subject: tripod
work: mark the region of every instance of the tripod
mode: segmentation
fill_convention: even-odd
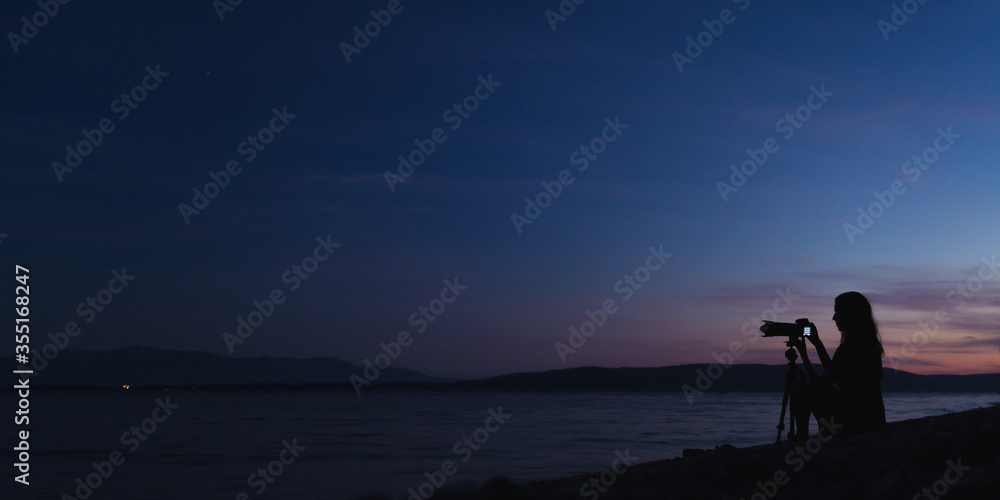
[[[789,348],[785,351],[785,356],[788,361],[788,369],[786,376],[782,402],[781,411],[777,428],[778,429],[776,442],[780,444],[782,431],[784,430],[784,421],[787,407],[789,406],[789,399],[791,387],[795,381],[803,378],[803,374],[796,365],[797,354],[796,354],[793,341],[790,340],[785,343]],[[791,439],[795,436],[795,417],[793,411],[789,418],[789,429],[788,438]]]

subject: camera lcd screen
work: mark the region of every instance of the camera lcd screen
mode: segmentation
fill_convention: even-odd
[[[811,336],[811,328],[810,326],[807,326],[803,327],[803,336]]]

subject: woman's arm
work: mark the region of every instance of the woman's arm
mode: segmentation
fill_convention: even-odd
[[[800,338],[796,340],[789,340],[798,348],[802,362],[808,376],[809,380],[815,383],[821,380],[821,378],[815,370],[808,356],[805,342]]]
[[[831,366],[831,359],[826,350],[818,334],[818,329],[812,324],[812,334],[808,338],[813,345],[817,352],[825,373],[830,372]]]

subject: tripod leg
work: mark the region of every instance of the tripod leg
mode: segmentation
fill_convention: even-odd
[[[782,431],[784,430],[784,422],[786,411],[789,405],[789,404],[792,375],[791,369],[786,375],[786,377],[783,394],[781,410],[778,424],[777,425],[777,435],[776,442],[780,443]],[[790,425],[793,430],[794,428],[794,410],[792,415],[789,416]]]
[[[789,426],[788,439],[794,439],[796,435],[796,422],[798,415],[799,406],[801,402],[798,397],[791,396],[791,392],[795,390],[795,387],[799,380],[796,372],[790,371],[788,375],[788,384],[790,393],[789,402]]]
[[[784,430],[784,422],[786,411],[789,406],[790,394],[794,385],[799,379],[800,372],[797,367],[795,361],[797,357],[795,350],[791,341],[785,343],[790,348],[785,352],[785,356],[788,361],[788,369],[785,382],[782,401],[781,411],[777,427],[778,431],[776,441],[780,443],[782,431]],[[794,435],[795,427],[795,408],[792,408],[792,415],[789,416],[790,428],[789,438],[791,439]]]

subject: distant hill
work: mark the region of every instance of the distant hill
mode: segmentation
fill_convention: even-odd
[[[92,386],[119,387],[126,383],[132,386],[257,385],[291,384],[350,389],[348,379],[353,373],[362,376],[364,368],[332,357],[319,357],[307,359],[260,357],[232,357],[197,351],[179,351],[133,346],[110,351],[67,350],[60,353],[45,369],[33,376],[31,384],[42,386]],[[423,390],[442,391],[523,391],[527,392],[592,391],[680,392],[685,385],[704,392],[779,392],[783,389],[787,365],[742,364],[720,370],[704,363],[653,368],[619,368],[585,367],[512,374],[474,380],[460,380],[437,378],[407,369],[387,368],[365,391]],[[966,375],[922,375],[886,368],[882,385],[885,392],[1000,392],[1000,374]]]
[[[163,385],[260,384],[347,383],[351,374],[362,376],[363,367],[331,357],[319,357],[307,359],[260,357],[232,357],[197,351],[181,351],[135,346],[109,351],[68,350],[61,353],[32,378],[32,385],[65,386],[102,386],[119,387],[126,383],[132,386]],[[442,382],[454,380],[431,377],[411,370],[388,367],[380,375],[377,382]]]
[[[710,371],[708,363],[652,368],[616,368],[586,367],[527,373],[520,373],[454,383],[454,387],[468,390],[509,391],[681,391],[684,385],[705,392],[782,392],[788,365],[737,364],[721,371]],[[922,375],[886,368],[882,384],[883,392],[1000,392],[1000,374],[968,375]]]

